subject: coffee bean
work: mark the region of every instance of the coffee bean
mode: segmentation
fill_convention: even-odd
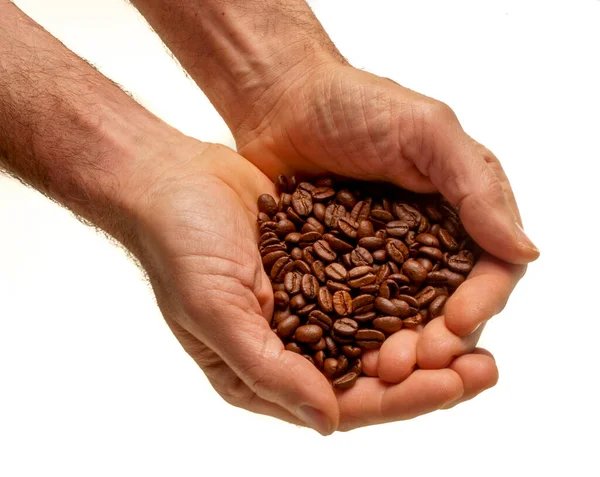
[[[330,279],[339,282],[345,282],[348,278],[348,273],[346,269],[341,264],[337,263],[332,263],[325,268],[325,275]]]
[[[350,287],[354,289],[361,288],[361,287],[370,285],[375,283],[376,277],[374,273],[369,273],[358,278],[351,280],[347,282]]]
[[[289,183],[287,177],[284,175],[278,175],[276,182],[277,189],[280,194],[287,192],[288,192],[289,188]]]
[[[290,258],[294,260],[301,260],[303,257],[303,250],[298,247],[294,247],[291,251],[290,254]]]
[[[347,253],[342,256],[342,264],[348,269],[353,268],[354,265],[353,265],[351,257],[351,253]]]
[[[338,363],[337,359],[330,357],[331,358],[327,358],[324,360],[323,369],[323,374],[326,378],[330,379],[335,375],[337,371]]]
[[[397,295],[399,291],[399,287],[397,283],[392,280],[387,279],[381,284],[379,288],[379,297],[387,299],[393,298]]]
[[[298,341],[302,343],[317,343],[321,339],[323,335],[323,331],[321,327],[317,325],[309,324],[298,327],[295,332],[294,337],[295,341]]]
[[[309,344],[308,347],[312,350],[318,352],[318,351],[322,351],[326,349],[326,344],[324,338],[321,338],[318,342]]]
[[[348,273],[348,278],[350,279],[354,279],[362,277],[370,273],[374,272],[373,268],[370,266],[359,266],[351,269]]]
[[[295,211],[293,207],[292,208],[291,206],[286,209],[286,213],[288,217],[288,219],[292,221],[297,227],[301,228],[304,224],[305,222],[299,214]]]
[[[272,284],[272,287],[274,292],[281,291],[285,291],[285,287],[283,283],[281,282],[276,282]]]
[[[278,310],[274,312],[273,319],[273,323],[275,327],[284,320],[291,315],[291,312],[289,308],[287,308],[283,310]]]
[[[285,220],[287,220],[287,214],[284,212],[277,212],[274,217],[274,220],[278,222]]]
[[[310,303],[297,310],[296,313],[298,316],[303,317],[308,316],[310,312],[311,312],[317,307],[317,303]]]
[[[276,281],[280,281],[287,272],[291,270],[293,263],[290,258],[286,255],[287,256],[283,256],[276,260],[272,267],[269,275],[272,280]]]
[[[389,212],[383,209],[379,210],[371,210],[370,217],[371,221],[378,223],[383,225],[383,226],[394,219],[393,215]]]
[[[400,274],[400,268],[395,262],[391,261],[390,260],[387,264],[390,270],[390,274]]]
[[[392,273],[394,274],[390,274],[387,278],[394,281],[400,286],[409,285],[410,283],[410,279],[405,275],[398,273]]]
[[[312,310],[308,316],[308,323],[317,325],[321,327],[325,332],[329,332],[332,326],[332,319],[326,314],[321,311],[317,310]]]
[[[357,238],[360,240],[376,236],[375,235],[375,231],[373,225],[370,221],[366,220],[361,220],[363,221],[358,222],[357,234]]]
[[[374,305],[377,310],[386,315],[397,316],[399,315],[401,310],[390,301],[390,299],[381,297],[377,297],[374,301]]]
[[[429,233],[437,237],[437,235],[441,227],[439,224],[435,224],[431,226]]]
[[[367,313],[356,314],[352,317],[357,323],[361,324],[365,324],[369,323],[375,319],[377,315],[377,313],[373,312],[365,312]]]
[[[300,292],[302,280],[302,275],[297,272],[290,272],[285,275],[284,279],[284,283],[286,291],[289,295],[294,295]]]
[[[473,261],[460,255],[452,255],[448,260],[448,267],[451,271],[462,274],[466,275],[470,272],[473,267]]]
[[[433,267],[433,263],[428,259],[424,257],[420,257],[416,260],[426,269],[427,272],[431,271]]]
[[[354,247],[347,242],[331,234],[324,234],[323,238],[330,246],[334,251],[341,253],[348,253],[352,251]]]
[[[349,361],[347,357],[346,358],[343,354],[339,354],[337,358],[338,362],[338,365],[336,374],[337,376],[342,375],[348,370],[349,366]]]
[[[314,201],[327,201],[333,198],[336,194],[335,190],[329,187],[315,187],[311,192],[312,197]]]
[[[325,313],[332,313],[333,309],[333,298],[331,292],[326,288],[322,286],[319,290],[318,299],[318,304],[320,309]]]
[[[359,377],[362,373],[363,369],[362,359],[360,358],[355,358],[353,362],[351,367],[349,368],[349,372],[353,372],[357,374]]]
[[[312,264],[311,266],[311,270],[317,279],[321,284],[324,284],[326,280],[325,269],[325,265],[320,260],[315,260]]]
[[[402,221],[406,222],[410,228],[414,228],[418,226],[420,222],[421,218],[421,214],[416,209],[412,207],[407,204],[396,204],[394,208],[394,212],[397,218]]]
[[[333,324],[333,330],[336,335],[343,337],[351,337],[355,335],[358,329],[358,323],[350,318],[343,318],[336,320]]]
[[[378,251],[385,246],[385,240],[381,239],[382,238],[371,236],[373,237],[365,237],[359,240],[358,243],[359,246],[373,252],[374,253]]]
[[[418,283],[422,283],[427,277],[427,271],[423,265],[414,259],[408,259],[402,266],[402,273],[408,277],[412,282]]]
[[[404,237],[409,231],[410,227],[406,222],[398,220],[400,221],[391,221],[386,224],[386,230],[389,236],[393,237],[398,238]]]
[[[425,246],[423,246],[418,249],[420,255],[425,257],[433,261],[437,261],[442,260],[443,256],[443,254],[441,250],[437,248]]]
[[[412,328],[416,327],[420,325],[422,321],[422,318],[420,314],[416,314],[416,315],[404,319],[403,322],[403,326],[407,328]]]
[[[415,297],[409,295],[403,294],[401,294],[397,296],[398,299],[403,301],[405,302],[411,307],[418,309],[420,305],[419,304]]]
[[[436,291],[433,286],[428,286],[425,288],[415,296],[420,308],[428,306],[433,300],[437,295]]]
[[[358,223],[354,221],[349,217],[345,217],[338,220],[338,227],[341,232],[348,237],[353,239],[357,238]]]
[[[385,335],[380,331],[373,329],[359,329],[354,336],[356,341],[357,345],[364,349],[372,349],[379,348],[385,339]]]
[[[356,199],[352,193],[346,189],[342,189],[337,193],[336,198],[337,203],[343,206],[348,210],[350,210],[354,207],[356,203]]]
[[[328,280],[326,284],[326,285],[330,292],[334,293],[340,291],[350,292],[351,288],[347,285],[344,283],[337,282],[330,280]]]
[[[315,217],[319,222],[323,222],[325,214],[326,207],[324,204],[320,203],[317,203],[313,204],[313,213]]]
[[[313,244],[313,248],[315,255],[325,262],[331,262],[336,259],[337,255],[331,248],[329,244],[324,240],[319,240]]]
[[[327,352],[330,357],[337,357],[339,354],[339,349],[337,345],[333,339],[329,336],[328,335],[325,339]]]
[[[303,275],[301,285],[302,293],[307,299],[311,300],[316,298],[320,287],[319,286],[318,281],[314,275],[308,274]],[[305,264],[307,268],[309,267],[306,265],[305,262],[300,262]]]
[[[401,318],[394,316],[382,316],[373,320],[373,328],[374,328],[387,334],[391,334],[399,331],[402,327],[403,322]]]
[[[278,210],[278,206],[276,201],[270,194],[264,194],[258,197],[258,207],[259,211],[264,213],[270,216],[272,216],[276,214]]]
[[[370,214],[371,209],[371,205],[372,199],[368,199],[357,202],[355,206],[353,207],[350,215],[352,219],[360,224],[362,222],[367,220]],[[359,236],[360,238],[360,231]]]
[[[354,372],[350,372],[338,378],[333,381],[333,386],[336,388],[341,390],[350,388],[355,384],[358,378],[358,373]]]
[[[282,251],[286,251],[287,247],[282,243],[278,241],[277,243],[272,243],[267,245],[260,249],[260,252],[263,257],[269,254],[269,253],[282,250]]]
[[[357,247],[350,253],[350,258],[354,266],[369,266],[373,264],[373,258],[371,254],[367,249],[361,247]]]
[[[455,219],[451,218],[447,218],[442,221],[440,231],[444,229],[453,237],[459,237],[461,234],[461,229],[458,223]],[[438,233],[438,239],[439,237],[439,231]]]
[[[439,222],[443,220],[443,216],[439,209],[433,205],[428,205],[424,207],[424,211],[427,217],[433,222]]]
[[[289,351],[299,354],[302,354],[303,350],[302,349],[298,344],[294,342],[291,342],[287,344],[286,343],[285,348],[288,352]]]
[[[353,299],[352,304],[353,310],[357,310],[360,308],[370,305],[372,305],[374,301],[374,296],[370,294],[362,294],[364,295],[360,295]]]
[[[330,177],[322,177],[317,179],[314,183],[315,187],[334,187],[335,183],[335,181]]]
[[[438,235],[439,240],[442,246],[449,251],[454,252],[458,250],[458,244],[454,238],[449,231],[443,228],[440,228]]]
[[[321,235],[325,232],[325,228],[313,217],[309,217],[302,227],[301,231],[302,233],[315,232],[319,233]]]
[[[274,239],[279,240],[276,234],[273,232],[269,230],[268,230],[260,236],[259,240],[259,244],[263,246],[264,242],[270,239]]]
[[[300,324],[300,318],[296,315],[291,315],[277,325],[277,333],[280,338],[286,338],[294,334],[294,333]]]
[[[409,255],[408,249],[404,243],[401,240],[392,238],[393,239],[388,239],[386,246],[386,251],[388,256],[395,262],[402,265]]]
[[[355,359],[361,356],[362,352],[362,348],[361,348],[357,346],[349,345],[345,345],[341,347],[341,351],[343,355],[347,357],[349,359]]]
[[[304,248],[302,252],[302,259],[306,262],[311,265],[315,260],[313,253],[314,251],[312,245],[308,247]]]
[[[269,231],[274,232],[277,226],[277,222],[273,221],[267,221],[260,224],[259,231],[262,234]]]
[[[284,291],[278,291],[274,293],[274,303],[276,308],[280,309],[284,309],[288,307],[290,299],[288,294]]]
[[[290,308],[298,310],[304,307],[308,304],[306,299],[302,294],[298,294],[293,296],[290,300]]]
[[[300,216],[308,216],[312,212],[313,204],[311,192],[301,188],[297,188],[295,192],[292,195],[292,206],[296,213]]]
[[[294,244],[294,245],[299,243],[303,234],[299,232],[292,232],[288,234],[287,234],[284,239],[285,243],[290,244]]]
[[[444,306],[447,300],[447,296],[441,295],[435,298],[430,304],[428,309],[430,314],[432,318],[436,318],[442,314]]]
[[[333,306],[336,313],[341,316],[345,316],[352,313],[352,298],[350,294],[346,291],[336,291],[333,296]]]
[[[338,219],[346,216],[346,210],[344,206],[336,204],[331,204],[326,208],[324,218],[325,225],[331,229],[334,229],[338,227]]]
[[[429,312],[428,309],[423,309],[418,311],[421,316],[421,323],[422,325],[426,325],[430,320],[432,317]]]
[[[425,246],[436,248],[439,248],[440,244],[439,245],[439,241],[434,235],[427,233],[421,233],[416,236],[415,240],[419,243]]]
[[[258,222],[259,226],[263,224],[262,223],[270,221],[270,217],[266,214],[260,211],[257,217],[257,224]]]
[[[314,365],[315,364],[313,359],[311,355],[305,354],[301,355],[308,361],[312,364]]]

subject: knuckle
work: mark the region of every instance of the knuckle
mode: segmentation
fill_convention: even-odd
[[[444,124],[457,121],[457,116],[451,107],[445,103],[437,100],[431,100],[423,104],[422,107],[423,115],[427,123],[434,125],[437,124]]]

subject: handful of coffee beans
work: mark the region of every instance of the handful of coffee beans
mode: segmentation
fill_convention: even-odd
[[[417,195],[387,184],[356,182],[335,182],[331,177],[297,184],[295,179],[278,178],[279,201],[266,193],[258,198],[259,248],[265,270],[270,277],[274,291],[275,311],[270,325],[284,343],[287,350],[301,354],[312,363],[339,389],[351,388],[362,373],[362,350],[379,348],[387,337],[403,328],[417,327],[440,315],[447,299],[465,279],[475,264],[474,244],[463,229],[455,209],[439,195]]]

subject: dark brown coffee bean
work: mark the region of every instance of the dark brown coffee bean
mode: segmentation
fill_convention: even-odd
[[[392,238],[393,239],[388,239],[386,246],[386,251],[389,258],[398,264],[402,264],[409,257],[409,252],[405,244],[401,240]]]
[[[325,265],[320,260],[315,260],[312,264],[311,266],[311,270],[317,279],[321,284],[324,284],[326,280],[325,269]]]
[[[325,332],[329,332],[332,326],[332,319],[327,315],[321,311],[317,310],[313,310],[308,316],[308,323],[317,325],[321,327]]]
[[[354,372],[350,372],[338,378],[333,381],[333,386],[337,389],[343,390],[344,389],[348,389],[352,387],[356,382],[358,378],[358,373]]]
[[[421,316],[421,323],[422,325],[426,325],[432,318],[432,317],[429,312],[428,309],[423,309],[418,311]]]
[[[398,331],[402,328],[403,323],[401,318],[394,316],[382,316],[373,320],[372,327],[386,334],[390,334],[394,333]]]
[[[362,307],[370,305],[372,305],[375,297],[372,295],[366,294],[365,294],[357,296],[352,302],[353,310],[357,310]]]
[[[399,291],[399,287],[397,283],[392,280],[386,280],[380,285],[378,293],[381,298],[389,299],[393,298],[397,295]]]
[[[427,217],[433,222],[439,222],[443,220],[443,216],[439,209],[433,205],[429,205],[424,208],[424,211]]]
[[[380,249],[385,246],[385,240],[374,236],[369,236],[371,237],[366,237],[362,238],[358,241],[358,245],[370,251],[376,251]]]
[[[403,301],[407,303],[410,307],[416,308],[418,309],[420,305],[419,304],[417,300],[412,296],[404,294],[401,294],[397,296],[398,299]]]
[[[438,272],[443,273],[447,279],[447,285],[452,288],[456,288],[462,284],[465,280],[465,277],[461,274],[452,271],[448,269],[443,269]]]
[[[374,305],[376,309],[385,315],[396,316],[400,315],[401,309],[397,306],[389,299],[381,297],[377,297],[374,301]],[[407,307],[408,309],[408,304]]]
[[[393,212],[393,202],[388,199],[384,197],[383,199],[382,197],[382,205],[383,209],[391,213]]]
[[[298,232],[292,232],[288,234],[287,234],[284,239],[286,243],[291,244],[298,244],[300,241],[303,234],[302,234]]]
[[[429,221],[426,217],[422,215],[421,218],[417,231],[418,234],[426,233],[430,230],[431,225]]]
[[[374,272],[373,268],[370,266],[356,266],[358,267],[353,267],[348,273],[348,278],[353,279],[359,278]]]
[[[301,228],[304,224],[305,222],[303,218],[295,211],[293,207],[288,207],[288,209],[286,209],[286,213],[288,217],[288,219],[292,221],[297,227]]]
[[[426,257],[433,261],[437,261],[442,260],[443,256],[443,254],[441,250],[437,248],[431,247],[423,246],[419,248],[419,254]]]
[[[308,247],[304,248],[302,254],[302,259],[306,262],[311,265],[314,263],[315,259],[313,253],[314,251],[312,245]]]
[[[265,254],[265,250],[269,247],[273,245],[278,245],[284,248],[285,250],[286,246],[278,239],[280,238],[269,238],[261,243],[259,249],[261,253],[261,255],[264,255],[269,252],[275,250],[268,250]]]
[[[362,201],[357,202],[355,206],[353,207],[350,215],[352,219],[360,224],[362,222],[367,220],[370,214],[371,209],[371,205],[372,199],[367,199]],[[360,231],[359,236],[360,238]]]
[[[278,211],[286,211],[291,205],[291,201],[292,197],[291,194],[287,193],[281,193],[280,196],[278,203]]]
[[[370,273],[354,279],[347,282],[351,288],[356,289],[373,284],[375,283],[376,277],[374,273]]]
[[[466,275],[472,270],[473,266],[473,261],[460,255],[454,255],[449,258],[447,263],[449,269],[454,272],[459,273]]]
[[[343,318],[336,320],[333,324],[333,330],[337,336],[346,337],[352,337],[357,332],[358,328],[358,323],[350,318]]]
[[[310,324],[304,325],[297,328],[294,335],[294,340],[303,343],[317,343],[321,339],[323,335],[323,331],[321,327],[317,325]]]
[[[323,224],[315,218],[313,217],[308,217],[305,225],[308,225],[312,226],[314,230],[321,234],[325,234],[326,230]]]
[[[322,286],[319,290],[318,299],[318,304],[320,309],[325,313],[332,313],[333,309],[333,300],[331,292],[326,288]]]
[[[294,260],[301,260],[303,257],[303,250],[298,247],[294,247],[291,251],[290,253],[290,257]]]
[[[439,248],[440,244],[439,245],[439,241],[434,235],[427,233],[421,233],[416,236],[415,240],[422,245],[430,247]]]
[[[344,355],[340,354],[337,358],[338,362],[337,372],[336,375],[342,375],[348,370],[349,366],[349,360]]]
[[[377,271],[376,276],[376,284],[379,285],[384,282],[388,278],[390,274],[390,270],[386,263],[384,265],[380,267]]]
[[[390,260],[387,264],[390,270],[390,274],[400,274],[400,268],[395,262],[391,261]]]
[[[315,232],[319,233],[320,235],[324,232],[319,232],[319,230],[312,225],[307,222],[302,226],[301,232],[304,234],[304,233]],[[308,217],[311,218],[313,217]]]
[[[274,217],[274,220],[278,222],[285,220],[287,220],[287,214],[284,212],[277,212]]]
[[[302,182],[298,184],[297,188],[305,191],[310,192],[316,188],[316,186],[309,182]]]
[[[281,250],[279,251],[271,252],[263,257],[262,260],[264,267],[267,268],[271,267],[276,261],[282,257],[287,257],[287,252]]]
[[[431,226],[429,233],[437,237],[437,233],[438,234],[441,227],[439,224],[435,224]]]
[[[337,203],[343,206],[348,210],[351,210],[356,204],[356,199],[352,193],[346,189],[338,191],[336,195],[336,199]]]
[[[423,265],[414,259],[410,259],[403,263],[401,272],[408,277],[412,282],[418,283],[422,283],[427,277],[427,271]]]
[[[395,298],[390,299],[390,300],[395,307],[399,310],[399,314],[396,316],[401,316],[399,317],[403,318],[407,317],[417,312],[417,309],[415,309],[411,307],[405,301]]]
[[[348,253],[352,251],[354,247],[347,242],[331,234],[324,234],[323,239],[327,241],[333,250],[340,253]]]
[[[446,249],[452,252],[458,251],[458,244],[455,239],[450,233],[449,231],[443,228],[440,228],[438,235],[439,240],[442,246]]]
[[[393,215],[389,212],[383,209],[377,210],[372,209],[370,215],[370,221],[377,223],[382,224],[383,226],[394,219]]]
[[[322,238],[321,234],[315,231],[310,231],[312,232],[303,233],[300,238],[299,242],[300,246],[305,245],[312,245],[314,241],[315,242],[321,240]]]
[[[419,257],[417,260],[427,271],[427,272],[431,271],[433,267],[433,263],[427,258],[423,257]]]
[[[394,212],[397,218],[402,221],[406,222],[410,228],[414,228],[418,226],[420,222],[421,218],[421,214],[416,209],[412,207],[407,204],[396,204],[394,208]]]
[[[360,358],[356,358],[352,363],[351,367],[349,368],[349,372],[353,372],[357,374],[359,376],[361,375],[363,370],[362,359]]]
[[[335,293],[339,291],[351,292],[351,289],[347,284],[330,280],[328,280],[326,284],[326,285],[330,292]]]
[[[313,358],[308,354],[302,354],[303,357],[312,364],[314,365],[315,364]]]
[[[356,314],[352,317],[357,323],[362,324],[367,324],[371,322],[377,317],[377,313],[375,312],[365,312],[367,313]]]
[[[353,264],[351,258],[351,253],[347,253],[342,256],[342,264],[348,269],[353,268],[354,265]]]
[[[400,238],[405,236],[409,231],[410,227],[406,222],[398,220],[400,221],[391,221],[386,224],[386,231],[390,237]]]
[[[311,192],[312,197],[314,201],[327,201],[333,198],[336,194],[335,190],[329,187],[315,187]]]
[[[333,339],[329,336],[325,337],[326,344],[326,348],[327,352],[330,357],[337,357],[339,354],[339,350],[338,346]]]
[[[281,250],[286,251],[287,250],[286,245],[278,241],[277,243],[267,245],[259,250],[262,256],[265,256],[272,252],[279,251]]]
[[[325,225],[331,229],[337,228],[339,218],[346,217],[346,210],[344,206],[336,204],[331,204],[326,208],[325,212],[324,221]]]
[[[314,275],[308,274],[303,275],[301,285],[302,293],[307,299],[311,300],[316,298],[320,289],[318,281]],[[300,262],[305,264],[308,269],[310,270],[308,266],[304,262]]]
[[[436,318],[442,314],[444,306],[447,300],[447,296],[441,295],[435,298],[430,304],[428,309],[430,314],[432,318]]]
[[[277,189],[280,194],[285,193],[289,191],[289,183],[287,177],[284,175],[279,175],[277,178],[276,183]]]
[[[366,220],[362,220],[359,224],[357,230],[357,237],[359,241],[365,239],[370,238],[374,238],[375,232],[373,225],[370,221]]]
[[[303,350],[302,349],[298,344],[294,342],[291,342],[287,344],[286,343],[285,348],[288,352],[289,351],[299,354],[302,354]]]
[[[260,211],[257,217],[257,222],[259,225],[259,226],[266,222],[270,221],[271,220],[269,216],[266,214]]]
[[[284,283],[286,291],[289,295],[294,295],[300,292],[302,280],[302,275],[297,272],[288,272],[284,278]]]
[[[290,299],[288,294],[284,291],[276,291],[274,294],[274,304],[276,308],[280,309],[284,309],[288,307]]]
[[[327,358],[324,360],[323,369],[323,374],[326,378],[330,379],[336,374],[337,370],[338,362],[336,358],[330,357],[331,358]]]
[[[341,316],[346,316],[352,313],[353,310],[352,305],[352,298],[350,294],[346,291],[338,291],[333,294],[333,306],[336,313]]]
[[[272,284],[273,292],[281,291],[285,291],[285,287],[283,283],[281,282],[276,282]]]
[[[305,317],[309,315],[312,311],[316,309],[317,305],[316,303],[310,303],[296,311],[296,314],[301,317]]]
[[[390,274],[387,278],[396,282],[400,287],[402,286],[409,285],[410,283],[410,279],[405,275],[398,273],[392,273],[394,274]]]
[[[277,226],[277,222],[273,221],[267,221],[265,222],[264,222],[260,225],[259,230],[260,234],[263,234],[270,231],[274,232]]]
[[[335,260],[337,256],[336,252],[333,251],[328,243],[324,240],[319,240],[313,244],[313,248],[314,252],[317,257],[325,262],[331,262]]]
[[[333,187],[335,184],[334,180],[330,177],[324,177],[317,179],[314,183],[315,187]]]
[[[273,317],[273,325],[276,327],[284,320],[291,315],[291,312],[289,308],[287,308],[283,310],[278,310],[274,312]]]
[[[367,249],[361,247],[357,247],[350,253],[350,258],[354,266],[369,266],[373,264],[373,258],[371,254]]]
[[[312,350],[318,352],[326,349],[326,343],[323,337],[318,342],[309,344],[308,347]]]
[[[308,216],[312,212],[313,204],[311,192],[301,188],[298,188],[292,195],[292,206],[293,208],[299,216]]]
[[[422,321],[422,317],[421,315],[417,313],[417,314],[411,317],[405,318],[403,321],[403,326],[407,328],[412,328],[416,327],[420,325]]]
[[[291,315],[277,325],[277,333],[280,338],[286,338],[293,335],[296,330],[300,324],[300,318],[296,315]]]
[[[339,263],[332,263],[325,268],[325,273],[326,277],[332,280],[339,282],[345,282],[348,278],[348,273],[346,269]]]
[[[320,203],[317,203],[313,204],[313,214],[316,219],[320,222],[323,222],[325,214],[326,207],[324,204]]]
[[[293,296],[290,300],[290,308],[298,310],[304,307],[308,304],[306,299],[302,294],[298,294]]]
[[[350,359],[355,359],[361,356],[362,352],[362,350],[360,347],[351,345],[345,345],[341,347],[341,351],[343,355]]]
[[[259,240],[259,244],[263,245],[266,240],[273,239],[273,238],[279,240],[277,236],[273,231],[268,230],[260,236]]]
[[[427,286],[420,292],[415,297],[417,300],[420,308],[428,306],[433,300],[437,295],[435,288],[431,286]]]
[[[270,276],[271,280],[276,281],[281,281],[285,274],[293,268],[291,266],[293,262],[287,255],[279,258],[273,265],[270,272]]]
[[[278,210],[278,206],[276,201],[270,194],[264,194],[258,197],[258,207],[259,211],[264,213],[270,216],[272,216],[276,214]]]
[[[353,239],[357,238],[357,233],[358,223],[347,217],[338,219],[338,227],[342,232],[345,236]]]
[[[385,335],[380,331],[373,329],[359,329],[355,335],[356,344],[364,349],[372,349],[379,348],[385,339]]]

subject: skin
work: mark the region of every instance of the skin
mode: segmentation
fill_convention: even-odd
[[[187,352],[203,370],[218,393],[231,404],[314,428],[323,434],[412,417],[457,404],[496,384],[497,368],[489,353],[474,348],[478,334],[471,331],[500,310],[527,263],[538,255],[513,225],[519,216],[507,181],[493,155],[466,136],[448,109],[386,80],[353,70],[339,55],[306,5],[298,1],[250,2],[134,1],[208,95],[234,132],[242,157],[226,147],[199,142],[176,131],[145,110],[6,0],[0,0],[0,166],[119,241],[147,272],[163,316]],[[273,308],[272,293],[257,250],[256,197],[274,191],[271,180],[276,172],[314,173],[323,171],[340,172],[367,179],[385,179],[418,191],[438,189],[461,207],[461,216],[470,232],[489,253],[447,305],[445,314],[420,331],[402,331],[365,358],[365,370],[370,377],[361,377],[353,390],[335,394],[326,379],[303,358],[284,349],[267,324]],[[361,110],[352,109],[362,98],[370,98]],[[387,143],[399,145],[389,151],[380,148]],[[355,149],[344,149],[352,137]]]

